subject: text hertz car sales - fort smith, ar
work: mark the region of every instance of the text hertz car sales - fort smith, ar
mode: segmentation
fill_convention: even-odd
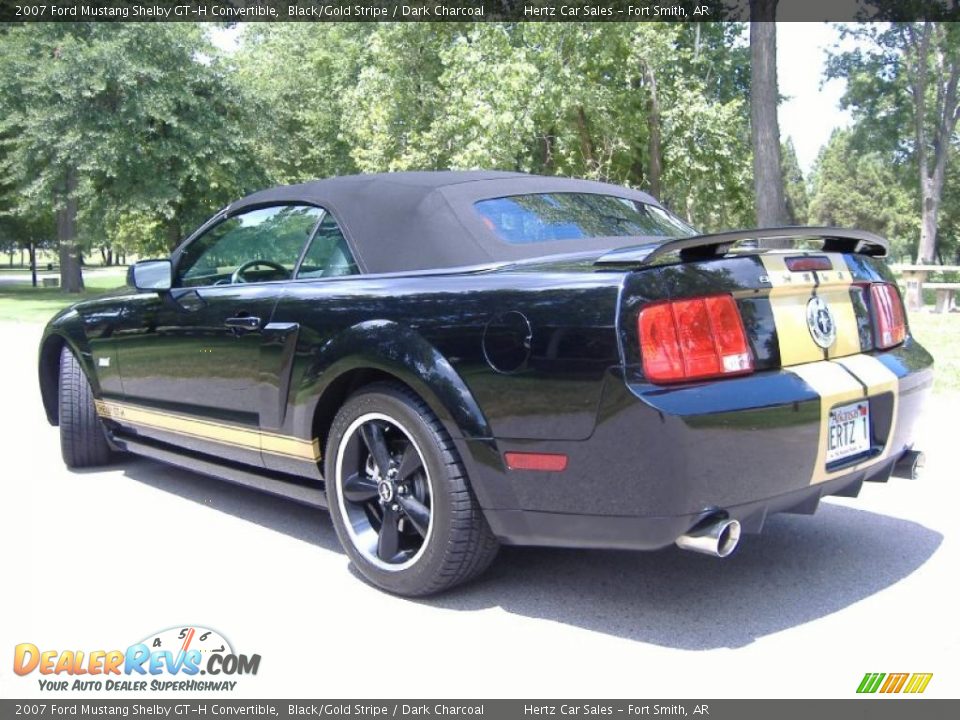
[[[19,643],[15,648],[13,669],[18,676],[27,676],[37,671],[39,687],[44,691],[199,691],[233,691],[237,686],[236,676],[257,674],[261,659],[259,654],[237,654],[227,639],[217,631],[197,626],[174,627],[152,634],[122,650],[42,650],[33,643]]]

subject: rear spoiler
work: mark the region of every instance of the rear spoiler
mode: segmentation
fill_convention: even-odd
[[[885,256],[889,248],[888,240],[864,230],[824,227],[792,226],[733,231],[674,239],[663,242],[620,248],[607,253],[596,260],[595,265],[635,265],[645,266],[666,255],[678,252],[681,261],[703,260],[725,255],[735,243],[746,240],[795,239],[823,239],[822,251],[860,254],[879,257]]]

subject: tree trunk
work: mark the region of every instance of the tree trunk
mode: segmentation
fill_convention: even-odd
[[[936,103],[933,109],[936,120],[932,135],[932,159],[928,153],[926,121],[928,117],[926,104],[929,66],[930,45],[935,28],[927,21],[918,37],[913,31],[908,36],[916,54],[912,66],[908,63],[911,91],[914,101],[915,129],[921,196],[921,231],[917,255],[917,264],[930,264],[937,255],[938,214],[945,180],[948,157],[960,110],[958,103],[958,83],[960,79],[960,61],[955,56],[950,59],[949,71],[941,65],[939,74],[932,79],[936,84]],[[930,161],[934,167],[930,173]]]
[[[555,147],[556,129],[551,126],[539,139],[539,157],[535,158],[539,166],[539,170],[545,175],[553,175],[555,172]]]
[[[112,248],[108,248],[106,258],[106,265],[109,267],[113,265],[113,261],[114,257]]]
[[[35,244],[31,241],[29,244],[29,259],[31,274],[32,287],[37,287],[37,274],[36,251]]]
[[[176,219],[173,219],[168,222],[166,229],[167,235],[167,244],[170,251],[173,251],[179,243],[181,239],[181,231],[179,223]]]
[[[927,264],[932,263],[936,240],[936,227],[937,205],[932,196],[932,179],[928,171],[928,161],[926,127],[926,96],[928,55],[932,28],[930,22],[925,22],[918,36],[910,24],[906,30],[914,57],[910,59],[909,50],[905,59],[910,83],[910,89],[913,101],[914,126],[921,200],[921,225],[917,256],[917,264]],[[918,289],[913,293],[908,293],[908,303],[913,310],[922,304]]]
[[[777,0],[751,0],[750,46],[751,50],[751,132],[753,148],[754,181],[756,197],[757,223],[760,227],[778,226],[787,223],[781,162],[779,124],[777,115],[778,105],[778,93],[776,59],[776,30],[775,19]],[[766,241],[767,246],[790,246],[790,241]]]
[[[644,76],[648,91],[647,109],[649,169],[648,173],[649,193],[659,200],[661,196],[662,152],[661,115],[656,76],[651,65],[643,59],[643,66]]]
[[[934,179],[929,177],[921,177],[921,225],[917,256],[917,264],[933,264],[937,237],[938,213],[941,194],[934,189]]]
[[[84,288],[80,259],[80,253],[76,233],[76,225],[77,203],[75,192],[77,183],[75,170],[71,167],[67,172],[63,204],[56,212],[57,235],[59,250],[61,285],[61,291],[68,293],[80,293]]]
[[[947,156],[949,141],[942,146],[935,148],[934,169],[932,176],[922,175],[920,179],[921,193],[921,235],[918,247],[917,264],[931,264],[937,253],[938,215],[945,180]],[[955,120],[950,126],[944,137],[948,138],[952,136],[955,125]]]
[[[583,106],[578,106],[577,111],[577,124],[582,154],[586,168],[591,172],[596,169],[595,152],[593,142],[590,133],[588,120]]]

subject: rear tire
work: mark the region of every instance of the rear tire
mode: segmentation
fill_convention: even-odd
[[[108,464],[114,455],[108,443],[102,423],[97,415],[91,386],[74,354],[66,345],[61,352],[59,382],[59,425],[62,457],[68,468],[83,468]]]
[[[472,492],[453,442],[427,404],[405,386],[389,383],[375,383],[349,397],[334,419],[326,446],[325,474],[329,507],[340,542],[356,568],[369,582],[391,593],[406,596],[422,596],[438,593],[475,578],[492,563],[499,546]],[[381,473],[380,464],[388,464],[387,473]]]

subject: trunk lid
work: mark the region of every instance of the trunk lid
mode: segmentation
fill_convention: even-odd
[[[861,327],[866,319],[862,286],[854,285],[853,274],[843,254],[825,253],[814,255],[827,259],[830,270],[791,271],[786,261],[799,255],[790,252],[765,254],[758,257],[766,272],[766,291],[761,293],[767,298],[775,325],[781,366],[789,366],[856,354],[862,351]],[[857,306],[863,311],[858,319]]]
[[[746,336],[754,356],[756,371],[795,366],[818,361],[847,357],[874,349],[873,325],[870,303],[870,283],[894,281],[883,262],[857,252],[853,244],[848,252],[803,250],[743,251],[712,256],[697,249],[700,256],[678,263],[663,252],[651,262],[634,260],[632,269],[625,262],[617,263],[628,271],[621,300],[620,330],[625,366],[637,369],[642,365],[638,320],[640,311],[650,303],[679,300],[728,293],[736,300]]]

